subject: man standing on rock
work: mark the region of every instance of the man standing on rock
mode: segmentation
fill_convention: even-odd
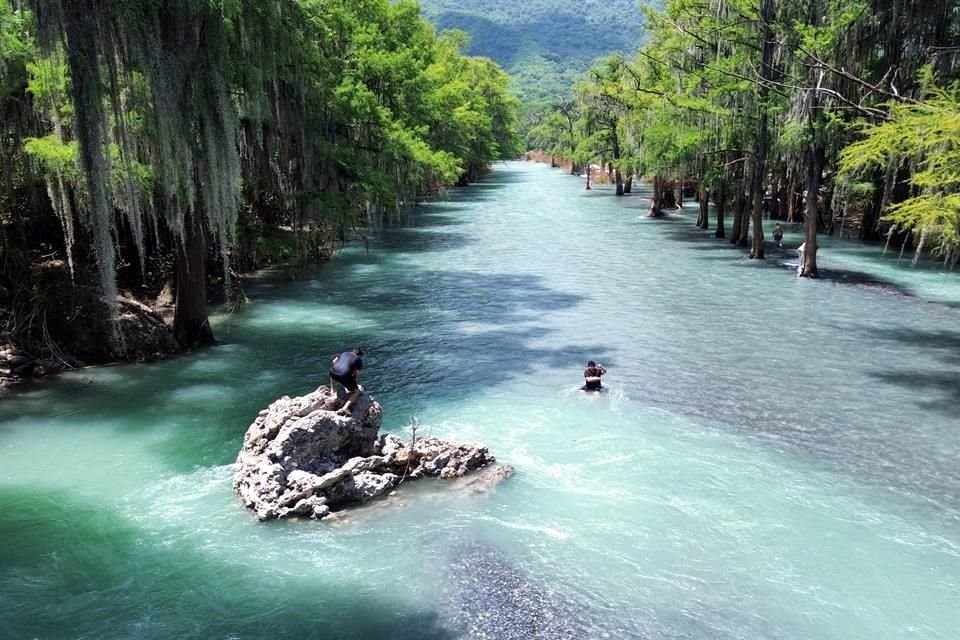
[[[334,381],[339,382],[347,391],[350,395],[347,401],[338,413],[342,415],[349,415],[353,405],[363,389],[359,384],[360,373],[363,363],[361,358],[363,350],[355,347],[352,351],[344,352],[334,358],[329,372],[330,380],[330,391],[333,398],[337,397]]]

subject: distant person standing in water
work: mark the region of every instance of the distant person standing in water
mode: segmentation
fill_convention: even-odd
[[[330,390],[333,397],[337,396],[334,382],[339,382],[350,394],[348,400],[338,412],[342,415],[349,415],[354,403],[363,389],[359,384],[359,379],[363,364],[362,359],[363,351],[359,347],[334,357],[329,373],[330,379]]]
[[[773,239],[776,244],[777,248],[782,248],[783,231],[782,227],[780,223],[776,223],[773,232]]]
[[[587,362],[587,367],[584,372],[585,385],[580,389],[584,391],[600,391],[603,389],[602,384],[602,376],[607,373],[606,369],[592,360]]]

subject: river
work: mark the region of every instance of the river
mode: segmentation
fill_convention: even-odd
[[[642,196],[615,199],[606,189],[584,192],[582,181],[534,163],[501,164],[486,181],[419,209],[407,224],[385,230],[367,251],[352,246],[306,281],[264,278],[246,285],[252,303],[214,321],[221,344],[199,354],[155,364],[90,369],[64,375],[0,401],[0,636],[7,638],[499,638],[584,638],[848,640],[956,639],[960,632],[960,278],[926,266],[912,269],[855,244],[826,239],[821,264],[831,277],[815,282],[792,276],[789,253],[756,262],[693,228],[692,219],[647,220]],[[231,493],[231,466],[251,419],[277,396],[301,394],[324,382],[329,354],[358,344],[366,349],[364,383],[385,407],[385,429],[406,436],[410,415],[419,416],[420,434],[481,441],[517,473],[493,492],[469,493],[432,484],[402,489],[399,497],[336,522],[257,523]],[[608,366],[607,394],[588,397],[576,391],[587,358]]]

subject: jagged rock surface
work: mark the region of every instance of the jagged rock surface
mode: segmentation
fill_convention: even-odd
[[[331,398],[326,386],[305,396],[296,398],[283,397],[261,412],[248,430],[235,466],[234,490],[259,519],[266,520],[296,516],[320,519],[347,506],[368,502],[389,492],[403,481],[427,477],[456,478],[496,462],[486,447],[471,444],[453,443],[434,438],[417,439],[413,446],[395,435],[379,435],[383,415],[380,405],[366,394],[360,395],[349,417],[336,414],[345,397]]]

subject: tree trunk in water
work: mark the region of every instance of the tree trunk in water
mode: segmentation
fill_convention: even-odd
[[[725,225],[724,218],[727,194],[726,191],[726,183],[721,184],[719,193],[716,200],[717,214],[715,237],[718,238],[725,238]]]
[[[763,36],[762,49],[762,64],[758,81],[758,106],[759,112],[758,133],[751,190],[753,198],[752,209],[753,237],[750,258],[763,259],[765,255],[763,224],[763,204],[765,191],[764,187],[769,141],[767,105],[767,98],[769,91],[768,81],[773,78],[773,65],[774,40],[771,26],[775,17],[774,8],[774,0],[762,0],[760,16]]]
[[[786,170],[783,169],[778,186],[777,197],[776,215],[778,220],[785,220],[788,214],[788,205],[790,193],[790,186],[789,181],[786,175]]]
[[[786,221],[792,223],[796,223],[796,206],[797,202],[796,191],[793,183],[791,181],[788,186],[788,194],[787,217]]]
[[[834,193],[833,189],[829,188],[821,199],[820,205],[826,224],[827,233],[832,236],[836,231],[836,216],[833,209]],[[820,166],[822,166],[824,158],[821,158]]]
[[[807,108],[807,122],[809,139],[807,177],[807,189],[804,215],[805,221],[805,241],[802,246],[801,259],[798,275],[810,278],[819,277],[816,260],[817,249],[817,234],[819,219],[819,195],[823,160],[817,132],[816,121],[819,104],[819,93],[810,91],[807,98],[811,102]],[[819,23],[818,3],[811,3],[809,9],[808,24],[815,25]],[[808,72],[810,80],[816,78],[816,72],[812,66]]]
[[[651,200],[651,207],[649,215],[651,217],[659,216],[661,212],[661,195],[663,187],[663,181],[661,177],[656,174],[653,179],[653,192]]]
[[[739,241],[743,224],[743,218],[745,205],[743,192],[741,187],[737,185],[736,194],[734,200],[734,215],[730,243],[736,245]]]
[[[591,177],[592,165],[588,164],[586,170],[586,185],[585,190],[591,190],[591,182],[590,184]]]
[[[741,219],[740,235],[737,239],[736,245],[742,247],[746,247],[748,243],[751,216],[750,205],[752,199],[745,193],[742,205],[743,209],[740,215]]]
[[[709,190],[701,183],[699,191],[699,214],[697,226],[705,230],[709,230]]]
[[[817,278],[819,274],[816,259],[817,250],[818,206],[818,198],[821,179],[821,170],[820,151],[814,142],[811,146],[810,157],[808,161],[808,189],[806,198],[805,219],[805,238],[803,255],[803,263],[800,267],[800,275],[804,277]]]
[[[763,205],[764,193],[762,187],[756,190],[753,194],[751,217],[753,225],[753,229],[750,259],[765,259],[765,241],[763,229]],[[743,244],[746,245],[746,236]]]
[[[617,196],[624,196],[623,176],[620,165],[621,150],[620,149],[619,138],[615,129],[612,134],[612,149],[614,162],[610,164],[613,174],[613,178],[615,182],[616,192]]]
[[[174,337],[185,349],[208,345],[215,341],[209,322],[207,306],[207,290],[206,269],[207,247],[203,220],[195,220],[195,216],[188,214],[185,221],[185,237],[184,245],[176,250],[176,291],[174,321]]]
[[[631,174],[626,180],[624,187],[624,194],[632,194],[632,186],[634,178]]]
[[[679,187],[678,192],[679,197],[675,199],[676,204],[678,209],[683,209],[683,183],[682,179],[679,183]]]

